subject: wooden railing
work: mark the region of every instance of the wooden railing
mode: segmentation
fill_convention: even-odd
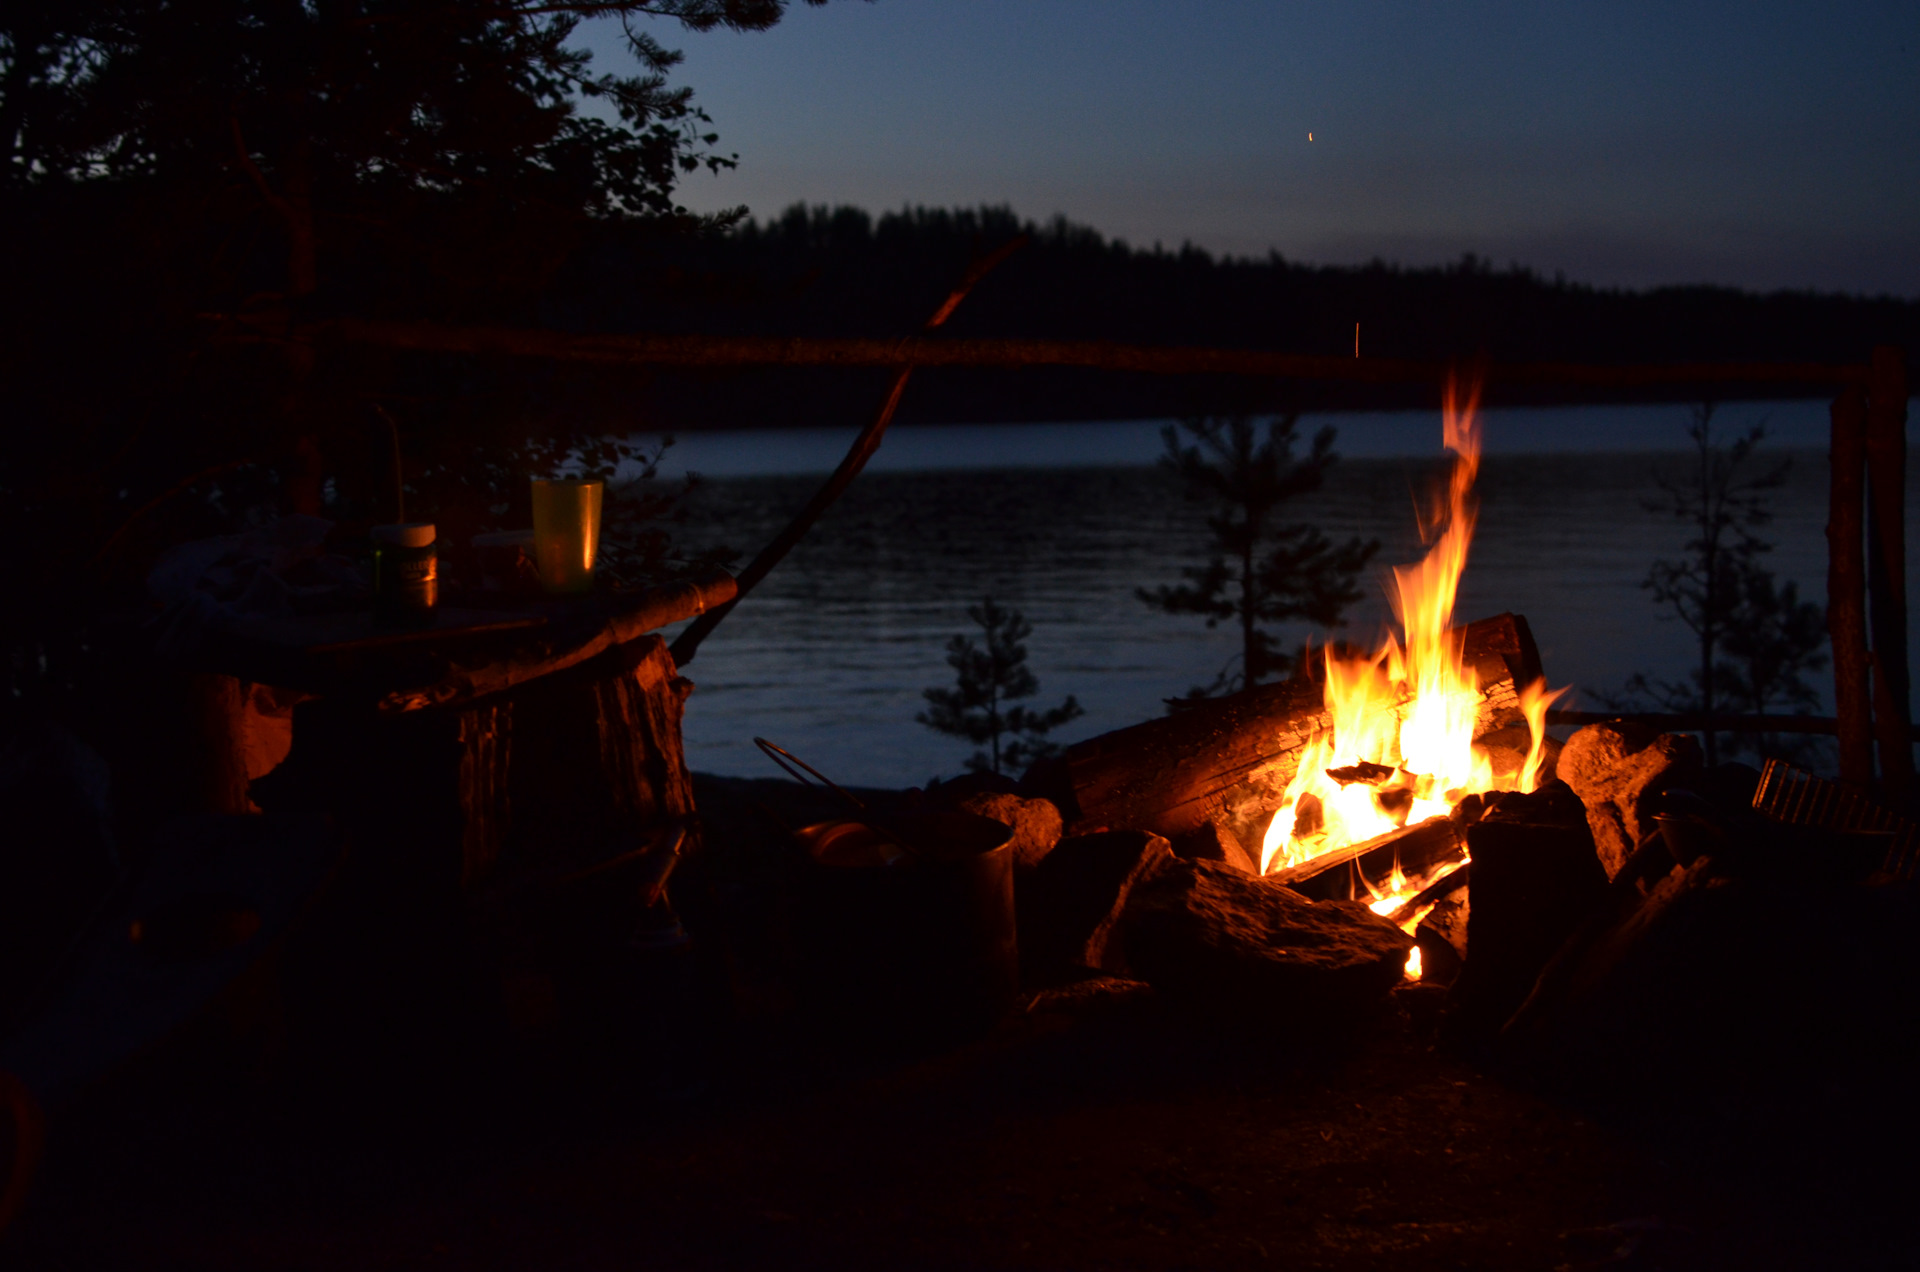
[[[1864,789],[1873,783],[1877,749],[1880,793],[1894,807],[1906,810],[1915,796],[1907,641],[1904,528],[1906,376],[1902,350],[1882,345],[1866,363],[1692,363],[1620,365],[1553,362],[1484,364],[1479,371],[1491,386],[1539,386],[1573,392],[1662,391],[1710,396],[1714,387],[1832,392],[1828,604],[1837,706],[1831,730],[1839,739],[1841,781]],[[451,354],[530,357],[587,363],[697,367],[990,368],[1053,367],[1168,375],[1229,375],[1377,384],[1439,384],[1450,370],[1446,364],[1413,360],[1308,356],[1261,350],[1139,346],[1093,341],[912,337],[896,339],[678,335],[603,335],[341,319],[302,330],[304,339]],[[1830,731],[1792,728],[1770,717],[1769,731]],[[1714,728],[1738,729],[1716,716]]]

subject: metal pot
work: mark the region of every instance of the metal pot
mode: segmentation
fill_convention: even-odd
[[[992,819],[957,811],[893,814],[882,821],[830,821],[803,827],[794,836],[807,853],[799,943],[809,999],[836,1028],[862,1036],[888,1035],[920,1041],[953,1041],[983,1033],[1008,1010],[1019,987],[1010,827]]]

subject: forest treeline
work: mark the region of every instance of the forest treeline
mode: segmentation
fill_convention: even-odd
[[[1920,347],[1920,300],[1801,292],[1758,293],[1708,285],[1633,290],[1597,287],[1467,255],[1443,267],[1408,268],[1380,261],[1358,266],[1316,266],[1282,258],[1220,257],[1194,246],[1139,248],[1068,220],[1022,221],[1010,208],[910,209],[874,216],[858,208],[795,205],[780,215],[689,241],[609,237],[582,254],[553,296],[548,322],[575,330],[819,336],[898,336],[916,331],[975,254],[1025,232],[1031,241],[976,288],[943,330],[952,336],[1093,340],[1348,356],[1359,324],[1362,354],[1389,358],[1634,363],[1685,361],[1863,361],[1875,343]],[[905,419],[959,421],[1156,417],[1196,410],[1403,404],[1406,391],[1256,384],[1056,370],[925,372],[902,410]],[[666,426],[845,422],[873,397],[884,376],[783,370],[721,376],[658,375],[647,398]]]

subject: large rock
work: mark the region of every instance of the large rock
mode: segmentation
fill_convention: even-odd
[[[1078,977],[1089,969],[1125,974],[1128,969],[1115,934],[1124,907],[1136,885],[1173,859],[1167,840],[1146,831],[1109,831],[1063,839],[1033,870],[1018,877],[1016,886],[1017,920],[1023,976],[1030,985],[1044,985]]]
[[[1669,786],[1686,784],[1700,775],[1702,759],[1698,743],[1690,735],[1658,734],[1646,726],[1619,721],[1585,726],[1566,742],[1558,761],[1556,774],[1578,794],[1585,807],[1597,853],[1609,879],[1618,874],[1642,838],[1652,829],[1653,800]]]
[[[1449,1026],[1465,1038],[1484,1037],[1497,1030],[1528,995],[1542,968],[1607,894],[1608,878],[1599,861],[1583,804],[1564,783],[1553,782],[1530,794],[1508,793],[1485,817],[1465,830],[1472,862],[1465,965],[1453,987]]]
[[[1351,1014],[1383,998],[1401,978],[1412,939],[1356,901],[1311,901],[1284,886],[1247,875],[1222,862],[1174,860],[1134,889],[1121,927],[1127,960],[1156,990],[1257,1027],[1283,1025],[1302,1016],[1324,1017]]]
[[[1052,802],[1042,799],[1027,799],[1014,794],[981,792],[970,795],[960,800],[957,805],[960,810],[990,818],[1009,826],[1013,832],[1010,842],[1016,869],[1030,870],[1039,865],[1061,840],[1063,820],[1059,810]]]
[[[1259,874],[1256,861],[1233,832],[1211,820],[1200,827],[1177,838],[1172,842],[1173,851],[1180,857],[1192,860],[1205,860],[1222,862],[1248,875]]]

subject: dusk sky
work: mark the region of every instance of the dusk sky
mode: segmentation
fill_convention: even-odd
[[[1137,244],[1193,242],[1216,251],[1338,264],[1380,257],[1412,265],[1450,260],[1467,251],[1603,284],[1713,283],[1920,295],[1920,3],[1785,4],[1253,3],[1229,0],[838,0],[822,9],[796,5],[772,32],[696,34],[659,22],[656,34],[688,55],[675,80],[692,86],[740,169],[686,180],[681,197],[699,210],[745,203],[762,218],[798,201],[866,206],[1009,204],[1024,217],[1066,216]],[[589,26],[582,34],[615,67],[618,32]]]

